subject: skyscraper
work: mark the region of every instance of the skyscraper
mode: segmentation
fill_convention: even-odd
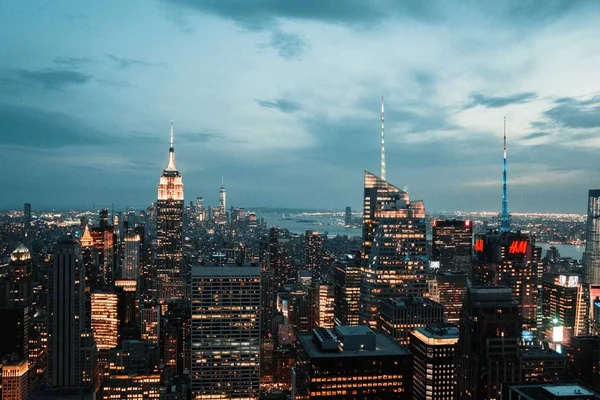
[[[334,289],[332,285],[321,283],[313,283],[310,292],[310,296],[312,315],[312,327],[334,328]]]
[[[345,226],[351,226],[352,224],[352,213],[350,205],[345,208],[345,215],[344,222]]]
[[[349,254],[343,259],[335,262],[333,271],[334,293],[334,320],[336,325],[351,325],[349,326],[359,325],[360,295],[361,276],[360,259]]]
[[[466,273],[470,276],[472,268],[472,224],[470,220],[434,220],[432,224],[432,262],[439,262],[439,272],[445,272],[449,271]]]
[[[109,350],[117,346],[119,327],[119,322],[117,314],[117,308],[118,300],[117,296],[113,291],[106,290],[99,292],[95,292],[91,294],[91,325],[99,351]]]
[[[592,332],[597,331],[600,324],[594,316],[593,307],[593,303],[600,294],[600,189],[589,190],[588,199],[585,252],[583,256],[584,278],[584,283],[590,302],[589,318],[592,323]]]
[[[519,345],[521,337],[521,324],[518,305],[512,298],[511,289],[495,286],[473,286],[468,289],[466,301],[461,312],[460,333],[457,351],[457,381],[458,388],[457,399],[500,399],[501,384],[516,382],[520,380],[519,371]]]
[[[363,277],[361,287],[361,321],[376,329],[379,311],[379,302],[383,299],[395,296],[421,296],[427,292],[426,269],[428,262],[426,236],[425,208],[422,200],[411,202],[408,194],[365,170],[365,191],[363,217]]]
[[[305,268],[311,272],[312,278],[312,282],[321,282],[324,277],[322,273],[322,257],[323,237],[319,232],[308,230],[305,233],[305,249],[306,259]]]
[[[85,291],[84,271],[79,243],[70,236],[57,242],[54,249],[52,275],[50,279],[48,306],[48,355],[49,359],[48,366],[49,386],[54,387],[64,387],[81,386],[84,368],[81,358],[81,338],[84,326],[83,326],[85,307],[84,291]]]
[[[455,348],[459,338],[459,331],[456,326],[449,324],[440,324],[416,328],[410,332],[410,344],[409,349],[414,357],[414,400],[453,400],[455,396]]]
[[[197,399],[233,398],[258,399],[259,395],[260,355],[260,325],[261,293],[260,268],[256,266],[226,264],[222,266],[200,265],[192,267],[191,374],[192,398]]]
[[[550,343],[555,342],[555,336],[560,336],[558,342],[565,344],[570,342],[571,337],[586,334],[585,317],[585,309],[588,305],[583,296],[584,288],[579,274],[564,274],[545,272],[542,278],[542,332],[544,340]]]
[[[184,188],[181,175],[175,166],[175,156],[173,144],[173,123],[171,123],[171,138],[168,162],[166,167],[161,176],[158,188],[157,215],[157,230],[156,273],[158,288],[158,297],[163,298],[185,298],[185,281],[182,272],[182,249],[184,198]]]
[[[122,274],[122,278],[128,280],[138,280],[140,273],[140,237],[137,233],[129,232],[125,234],[124,242],[125,244],[125,255]]]
[[[25,203],[24,206],[24,219],[23,217],[24,226],[25,230],[28,230],[30,228],[31,224],[31,204],[29,203]]]
[[[223,178],[222,179],[222,184],[219,191],[219,208],[218,206],[219,214],[219,219],[218,223],[225,224],[227,223],[226,194],[226,190],[224,185]]]
[[[98,271],[97,273],[98,281],[95,286],[102,288],[103,287],[110,287],[114,281],[115,276],[114,265],[114,245],[115,241],[114,236],[113,226],[108,223],[108,209],[100,210],[99,217],[99,226],[92,229],[91,235],[93,240],[93,246],[96,250],[98,254],[98,260],[97,265]]]

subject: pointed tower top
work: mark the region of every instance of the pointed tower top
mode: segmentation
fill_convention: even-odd
[[[90,232],[89,227],[87,224],[85,227],[84,233],[81,238],[81,246],[84,247],[91,247],[93,243],[93,239]]]
[[[177,169],[175,165],[174,144],[174,132],[173,121],[171,121],[170,138],[170,145],[168,163],[166,168],[164,169],[167,171],[176,171]]]
[[[384,96],[382,93],[381,98],[381,179],[385,180],[386,179],[385,174],[385,152],[384,131]]]
[[[502,203],[502,207],[500,217],[500,232],[510,232],[510,216],[508,211],[507,188],[507,151],[506,128],[506,117],[504,117],[503,147],[503,182]]]

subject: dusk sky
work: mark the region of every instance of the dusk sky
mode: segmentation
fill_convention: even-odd
[[[424,199],[427,211],[501,209],[502,119],[507,118],[508,146],[509,206],[511,211],[568,212],[585,213],[588,188],[600,188],[600,3],[579,1],[464,1],[330,0],[26,1],[8,0],[0,3],[0,209],[21,207],[26,201],[39,208],[146,206],[156,200],[158,180],[167,163],[170,121],[174,119],[176,164],[183,177],[186,203],[202,195],[210,206],[217,204],[219,186],[223,175],[230,205],[325,209],[361,208],[364,169],[379,174],[380,95],[385,93],[387,180],[408,190],[412,199]]]

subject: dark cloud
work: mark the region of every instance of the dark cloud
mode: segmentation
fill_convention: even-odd
[[[538,138],[545,137],[550,135],[550,133],[544,132],[534,132],[523,137],[523,140],[529,140]]]
[[[150,62],[138,59],[130,58],[119,57],[115,55],[111,54],[107,54],[106,57],[116,63],[118,67],[124,69],[128,68],[132,66],[155,67],[161,66],[163,64]]]
[[[282,99],[267,100],[255,99],[255,100],[261,107],[266,108],[275,109],[282,112],[287,113],[292,113],[300,110],[301,108],[300,104],[297,103],[290,100]]]
[[[543,113],[547,120],[538,122],[542,124],[544,123],[562,127],[578,129],[596,128],[600,126],[600,97],[595,97],[588,99],[581,100],[573,98],[567,98],[563,97],[556,100],[553,107]]]
[[[46,149],[82,145],[93,145],[101,143],[99,133],[64,114],[44,110],[36,108],[22,107],[0,103],[0,143],[6,145]]]
[[[537,98],[537,94],[530,92],[525,92],[508,96],[500,97],[489,96],[479,93],[472,93],[470,96],[470,100],[464,108],[467,109],[478,106],[482,106],[488,108],[501,108],[509,105],[526,103]]]
[[[53,60],[54,64],[66,66],[72,68],[76,68],[81,66],[81,65],[90,63],[92,61],[90,58],[86,57],[57,57]]]
[[[13,71],[14,73],[13,78],[7,78],[16,82],[20,82],[25,85],[36,86],[40,86],[46,89],[57,90],[70,86],[77,85],[81,85],[89,82],[92,78],[90,75],[84,74],[78,71],[67,69],[42,69],[36,70],[21,69]]]
[[[300,57],[306,48],[306,43],[297,35],[283,32],[276,30],[271,33],[271,38],[268,44],[271,47],[277,50],[280,57],[287,59],[296,59]]]

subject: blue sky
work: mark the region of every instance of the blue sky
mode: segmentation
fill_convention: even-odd
[[[229,205],[324,208],[361,207],[363,169],[379,172],[379,113],[381,92],[386,96],[387,179],[410,192],[412,199],[423,198],[428,210],[494,210],[500,208],[502,139],[502,118],[507,117],[509,144],[509,205],[512,211],[584,212],[588,189],[600,186],[600,5],[596,2],[548,1],[457,1],[336,0],[102,1],[8,1],[0,2],[0,208],[15,207],[30,201],[34,207],[108,207],[143,206],[155,200],[158,178],[167,161],[170,121],[174,119],[177,165],[183,176],[187,202],[203,195],[208,204],[216,204],[222,175],[226,182]]]

